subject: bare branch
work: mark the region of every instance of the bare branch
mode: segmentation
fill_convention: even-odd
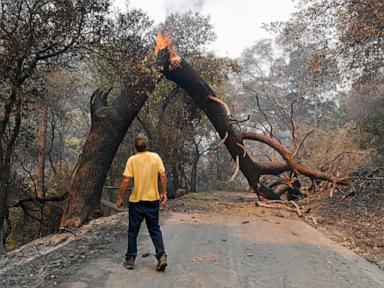
[[[245,146],[240,143],[236,143],[236,147],[237,146],[243,149],[243,158],[246,156],[247,152],[245,148]]]
[[[229,181],[230,182],[234,181],[235,178],[239,172],[240,168],[239,170],[240,166],[239,161],[239,155],[236,155],[236,168],[234,173]]]
[[[316,129],[312,129],[308,131],[302,138],[294,151],[293,156],[296,156],[304,143],[308,136],[309,137],[315,130],[316,132]]]
[[[228,137],[229,135],[227,131],[223,139],[216,144],[214,145],[213,149],[215,150],[219,148],[223,143],[224,145],[224,143]]]
[[[268,129],[262,124],[261,124],[265,129],[266,130],[268,131],[270,136],[276,139],[280,142],[280,140],[276,137],[274,136],[273,131],[273,127],[270,121],[269,120],[267,115],[261,107],[260,103],[259,98],[258,92],[254,90],[253,89],[248,87],[244,87],[244,89],[246,89],[254,93],[256,98],[256,102],[258,107],[258,109],[263,116],[265,120],[269,126],[269,132]]]
[[[332,198],[335,190],[336,188],[336,182],[334,181],[333,180],[330,192],[330,198]]]
[[[249,121],[250,117],[250,115],[248,115],[247,118],[242,120],[232,119],[230,122],[231,125],[236,124],[244,123],[245,122]]]
[[[297,101],[302,99],[303,98],[299,97],[293,100],[290,105],[290,113],[289,113],[291,125],[291,131],[292,141],[295,151],[297,148],[295,147],[297,147],[295,131],[296,131],[296,127],[293,116],[294,109],[294,105]]]
[[[15,124],[11,134],[11,136],[6,147],[6,152],[4,162],[7,166],[10,162],[12,153],[11,153],[15,143],[20,131],[21,123],[21,98],[22,97],[18,96],[16,102],[16,107]]]
[[[291,154],[285,146],[271,138],[265,135],[256,133],[248,132],[243,132],[242,135],[243,139],[254,140],[265,144],[276,150],[282,157],[287,163],[293,171],[297,172],[310,178],[315,178],[332,182],[336,182],[336,184],[344,185],[348,186],[352,188],[353,186],[352,182],[346,178],[338,178],[334,176],[327,173],[316,170],[305,166],[298,162],[296,158]]]
[[[285,203],[279,202],[281,201],[276,201],[278,203],[275,203],[275,201],[269,201],[267,203],[262,201],[256,201],[255,205],[261,207],[266,208],[270,208],[274,209],[285,210],[293,212],[297,212],[297,210],[293,208],[286,205],[286,201]]]
[[[19,207],[24,205],[25,203],[30,202],[37,202],[41,204],[41,203],[50,202],[57,202],[65,200],[68,196],[68,193],[64,193],[63,195],[59,196],[50,197],[42,198],[32,197],[20,200],[17,202],[8,206],[10,208]]]
[[[352,154],[363,155],[367,156],[371,154],[363,152],[360,151],[346,150],[337,154],[335,157],[328,161],[321,167],[322,169],[329,165],[332,165],[331,167],[331,169],[333,165],[332,164],[338,160],[339,159],[346,154]]]
[[[221,99],[215,96],[208,96],[209,99],[217,103],[221,104],[226,112],[226,115],[229,117],[231,114],[230,110],[227,104]]]
[[[288,202],[295,206],[297,214],[300,216],[303,216],[302,212],[300,211],[299,207],[295,202],[291,200],[291,201]]]
[[[143,128],[147,134],[150,139],[152,139],[152,137],[150,131],[146,125],[141,119],[138,114],[136,117],[136,118]]]

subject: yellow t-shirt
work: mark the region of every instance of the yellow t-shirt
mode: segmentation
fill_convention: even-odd
[[[133,177],[134,181],[134,189],[132,193],[129,198],[129,202],[148,201],[155,201],[161,199],[158,190],[158,174],[165,171],[163,163],[159,155],[152,152],[146,151],[144,152],[139,152],[128,159],[123,175],[123,176],[128,177]]]

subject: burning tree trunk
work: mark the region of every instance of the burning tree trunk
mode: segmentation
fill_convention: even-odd
[[[108,171],[119,146],[123,139],[130,125],[147,99],[148,93],[153,90],[154,86],[152,81],[148,80],[145,87],[140,87],[130,86],[125,88],[113,104],[109,106],[107,104],[107,97],[110,91],[104,93],[98,90],[91,96],[91,115],[92,123],[90,132],[86,141],[83,147],[83,151],[79,157],[68,201],[61,222],[61,226],[71,226],[78,227],[93,215],[94,211],[98,208],[100,203],[103,185]]]
[[[237,130],[234,125],[237,122],[230,118],[230,111],[227,104],[222,100],[216,96],[213,90],[209,86],[184,59],[176,55],[174,46],[171,46],[171,41],[169,37],[158,33],[157,45],[155,51],[157,54],[157,64],[161,72],[169,79],[185,90],[195,103],[199,107],[204,111],[222,139],[221,144],[225,144],[237,166],[236,171],[232,178],[232,180],[240,169],[255,192],[269,199],[279,199],[286,190],[280,191],[270,188],[261,184],[259,180],[261,175],[278,175],[287,171],[297,172],[306,176],[312,179],[320,179],[332,182],[333,184],[352,185],[347,179],[339,179],[333,176],[304,166],[295,159],[294,153],[290,153],[286,147],[274,139],[263,134],[251,133],[245,133]],[[257,163],[250,158],[242,141],[246,139],[258,141],[269,146],[278,152],[285,161],[280,161],[261,163]]]

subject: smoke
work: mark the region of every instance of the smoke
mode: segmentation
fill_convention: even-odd
[[[202,10],[204,5],[208,0],[165,0],[164,3],[165,8],[167,12],[175,13],[176,12],[186,12],[189,10],[198,12]]]

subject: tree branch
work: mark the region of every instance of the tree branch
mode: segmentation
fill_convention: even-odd
[[[307,167],[298,162],[292,154],[288,150],[285,146],[271,138],[265,135],[251,132],[242,132],[242,139],[254,140],[265,144],[277,151],[282,157],[293,171],[297,172],[310,178],[314,178],[324,180],[331,182],[335,182],[337,184],[348,186],[353,188],[353,184],[349,179],[345,178],[338,178],[330,174],[313,169]]]
[[[8,205],[8,208],[20,207],[24,204],[28,202],[36,202],[40,204],[42,203],[49,202],[59,202],[64,200],[68,197],[68,193],[67,192],[60,196],[48,197],[43,198],[33,197],[32,197],[20,200],[14,204]]]

